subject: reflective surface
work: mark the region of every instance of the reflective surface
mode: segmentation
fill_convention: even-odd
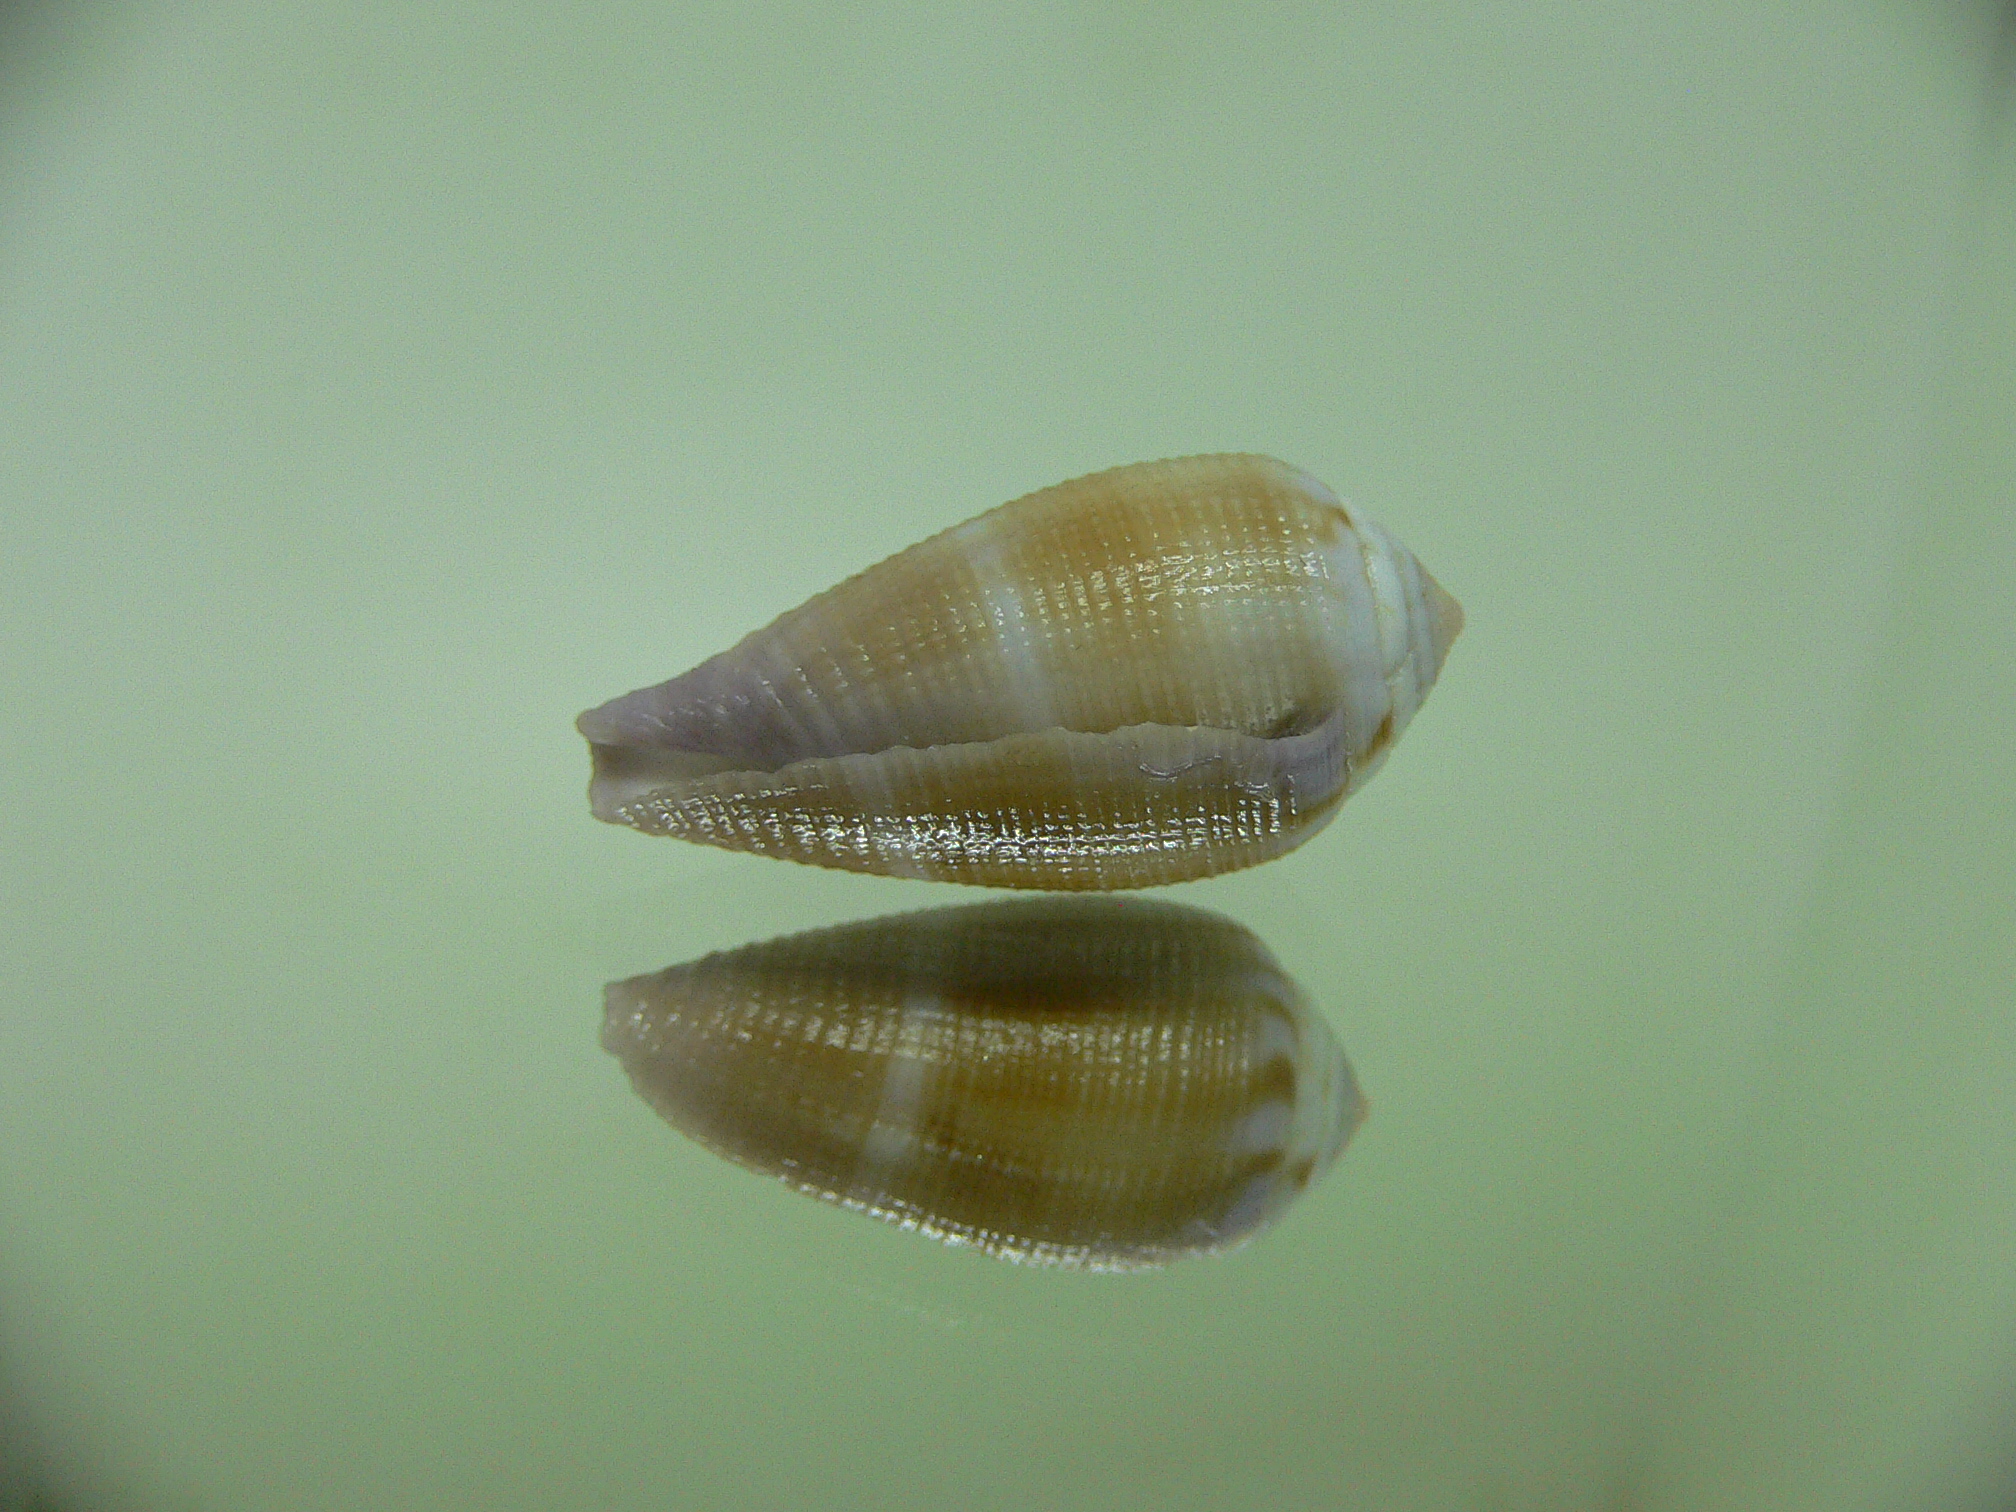
[[[607,987],[603,1045],[622,1061],[637,1091],[678,1129],[725,1156],[808,1194],[1013,1261],[1098,1270],[1133,1270],[1233,1248],[1270,1223],[1330,1165],[1364,1116],[1364,1102],[1333,1035],[1256,936],[1220,916],[1150,900],[1060,899],[975,905],[840,926],[715,955]]]
[[[1984,28],[1961,6],[1325,7],[1039,3],[1008,7],[147,5],[0,10],[0,983],[0,1367],[40,1477],[80,1507],[171,1509],[932,1508],[1825,1509],[1953,1505],[2005,1452],[2016,1276],[2011,807],[2010,159],[1983,146]],[[973,509],[1115,462],[1225,448],[1289,457],[1395,531],[1464,602],[1460,649],[1382,775],[1291,857],[1161,895],[1252,928],[1327,1019],[1375,1105],[1347,1154],[1264,1238],[1223,1259],[1116,1277],[1001,1265],[799,1197],[673,1135],[598,1045],[602,985],[763,940],[982,896],[663,843],[591,820],[575,713],[666,674]]]

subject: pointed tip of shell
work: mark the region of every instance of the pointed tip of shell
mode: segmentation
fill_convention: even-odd
[[[1430,619],[1429,631],[1435,673],[1438,677],[1451,646],[1463,629],[1465,618],[1460,604],[1424,569],[1421,573]]]

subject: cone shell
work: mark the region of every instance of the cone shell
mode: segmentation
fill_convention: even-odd
[[[607,987],[604,1038],[642,1096],[675,1127],[723,1156],[818,1197],[1011,1260],[1098,1269],[1132,1269],[1229,1248],[1269,1222],[1331,1163],[1363,1116],[1363,1103],[1340,1047],[1263,945],[1243,928],[1210,913],[1142,900],[1052,899],[995,903],[854,924],[739,949]]]
[[[1174,882],[1253,865],[1301,844],[1375,771],[1426,695],[1462,622],[1461,610],[1406,549],[1308,475],[1267,457],[1224,454],[1123,467],[1031,494],[930,539],[823,593],[679,678],[602,704],[577,721],[593,752],[592,807],[598,817],[652,833],[856,871],[1013,887],[1113,890]]]

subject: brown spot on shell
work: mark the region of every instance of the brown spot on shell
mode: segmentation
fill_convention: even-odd
[[[1390,710],[1382,719],[1367,743],[1364,754],[1360,759],[1360,765],[1372,762],[1392,744],[1394,737],[1394,719]]]
[[[1265,1062],[1252,1074],[1251,1087],[1256,1101],[1277,1100],[1293,1104],[1298,1092],[1298,1072],[1293,1061],[1284,1055],[1272,1057]]]

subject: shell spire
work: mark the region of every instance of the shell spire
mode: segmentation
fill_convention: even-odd
[[[593,752],[591,803],[597,817],[649,832],[847,870],[1012,887],[1112,890],[1180,881],[1261,863],[1308,839],[1376,770],[1431,688],[1462,623],[1462,611],[1403,546],[1304,472],[1260,455],[1214,455],[1120,467],[1030,494],[920,543],[817,596],[676,679],[603,703],[577,721]]]

